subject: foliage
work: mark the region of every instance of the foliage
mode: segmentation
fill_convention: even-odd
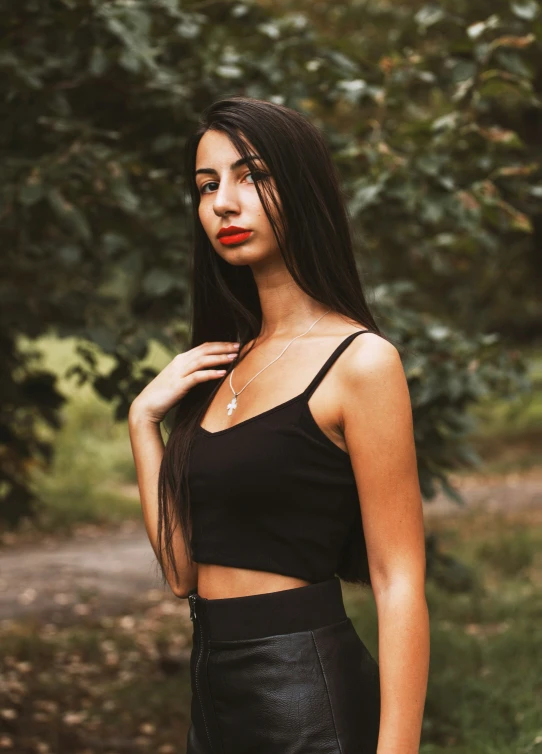
[[[540,111],[535,79],[541,38],[537,2],[527,0],[480,22],[473,5],[408,13],[406,8],[381,5],[321,6],[336,20],[322,29],[299,10],[219,1],[182,4],[179,0],[46,0],[23,0],[0,11],[3,34],[0,55],[2,133],[0,300],[0,336],[5,356],[0,384],[7,399],[0,411],[0,466],[2,514],[11,521],[31,513],[35,500],[25,481],[29,464],[49,464],[52,447],[37,440],[40,419],[55,427],[63,398],[52,375],[41,371],[18,350],[17,335],[33,338],[49,331],[80,338],[82,363],[73,373],[116,406],[116,417],[125,418],[131,401],[155,373],[140,366],[151,338],[177,351],[185,346],[190,238],[185,188],[180,171],[183,146],[203,107],[221,95],[240,93],[282,102],[309,114],[327,133],[343,175],[351,213],[360,241],[360,265],[368,282],[378,284],[384,327],[422,357],[412,382],[424,491],[430,495],[434,480],[445,480],[445,471],[467,457],[463,411],[484,391],[523,386],[521,364],[472,334],[459,332],[453,318],[467,312],[476,313],[475,331],[484,332],[481,304],[494,291],[505,253],[513,252],[518,286],[535,279],[524,272],[534,226],[534,202],[540,195],[540,169],[535,159],[536,139],[523,128],[521,135],[500,122],[506,112],[511,119]],[[417,280],[409,317],[401,305],[404,279]],[[93,344],[114,358],[114,365],[106,375],[97,369]],[[505,311],[517,288],[500,291],[498,307]],[[434,339],[443,319],[451,336]],[[523,307],[534,311],[528,288]]]
[[[377,278],[415,280],[418,286],[418,306],[466,330],[497,331],[524,341],[540,335],[542,260],[542,6],[534,0],[498,0],[490,6],[480,0],[447,0],[437,3],[368,1],[337,5],[300,3],[351,66],[346,75],[333,89],[330,124],[340,127],[336,156],[348,188],[350,207],[362,247],[377,265]],[[315,76],[319,75],[319,60],[306,63]],[[280,9],[301,5],[297,1],[282,3]],[[320,101],[312,109],[325,116]]]

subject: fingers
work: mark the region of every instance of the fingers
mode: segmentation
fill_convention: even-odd
[[[217,353],[225,351],[232,351],[239,350],[240,346],[239,342],[223,342],[220,341],[216,342],[205,342],[197,346],[195,350],[199,349],[203,350],[207,353]]]
[[[193,372],[190,376],[194,381],[194,383],[197,383],[210,380],[215,379],[222,377],[227,373],[226,369],[207,369]]]
[[[199,382],[222,377],[227,371],[226,367],[238,357],[240,344],[233,342],[217,342],[206,342],[196,347],[189,352],[177,355],[182,366],[182,376],[189,380],[191,387]],[[191,358],[187,361],[186,357],[189,353]]]

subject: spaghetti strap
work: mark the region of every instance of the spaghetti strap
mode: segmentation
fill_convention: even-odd
[[[308,400],[320,382],[336,360],[347,347],[354,338],[363,333],[372,332],[371,330],[359,330],[352,333],[344,339],[332,353],[305,390],[304,393],[306,400]]]

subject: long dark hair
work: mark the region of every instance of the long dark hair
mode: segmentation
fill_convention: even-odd
[[[280,214],[268,179],[259,180],[254,184],[288,270],[299,287],[315,300],[383,337],[370,311],[364,295],[355,261],[348,216],[332,157],[320,130],[300,113],[285,106],[244,96],[233,96],[212,103],[203,113],[198,127],[186,143],[184,177],[188,184],[193,215],[194,246],[191,275],[191,349],[207,341],[240,341],[240,350],[260,333],[262,315],[258,292],[250,265],[236,266],[227,263],[214,250],[198,216],[199,193],[195,180],[196,151],[201,137],[209,129],[225,133],[255,175],[262,168],[249,157],[255,149],[275,182],[281,206]],[[175,529],[180,528],[188,558],[192,564],[190,499],[188,480],[188,463],[193,436],[222,380],[218,379],[197,384],[177,405],[171,425],[167,416],[168,437],[158,478],[158,558],[165,586],[164,551],[168,563],[176,575],[176,561],[171,542]],[[360,517],[345,544],[337,573],[343,580],[355,583],[370,583]],[[235,365],[235,359],[224,379]]]

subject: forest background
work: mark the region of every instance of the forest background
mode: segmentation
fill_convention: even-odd
[[[83,521],[110,523],[138,515],[132,498],[121,492],[135,482],[124,423],[132,399],[173,354],[186,348],[191,232],[182,163],[183,146],[205,106],[222,95],[243,94],[286,104],[308,115],[325,133],[341,175],[356,244],[359,269],[379,325],[400,347],[412,397],[421,488],[428,505],[439,490],[461,503],[453,474],[531,470],[542,449],[541,366],[542,256],[542,6],[535,0],[374,1],[341,3],[282,0],[251,2],[155,0],[25,0],[0,8],[1,149],[0,194],[0,340],[2,351],[0,426],[0,519],[3,532],[67,530]],[[535,718],[534,619],[542,614],[539,551],[540,528],[530,522],[503,543],[502,529],[477,541],[471,572],[462,559],[440,554],[434,534],[428,541],[428,574],[435,586],[435,605],[460,600],[444,620],[478,625],[481,606],[471,573],[503,568],[503,546],[515,592],[531,602],[520,633],[497,639],[496,673],[521,640],[525,658],[516,701],[500,696],[495,708],[482,690],[490,679],[475,681],[456,717],[447,709],[446,662],[430,692],[423,753],[533,751],[542,744],[542,732]],[[490,625],[501,625],[507,606],[492,604]],[[481,717],[468,715],[470,695],[483,701]]]

